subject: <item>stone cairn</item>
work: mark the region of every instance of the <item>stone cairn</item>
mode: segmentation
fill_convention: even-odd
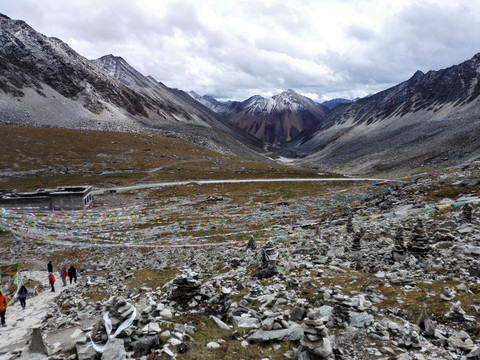
[[[333,308],[333,315],[334,313],[336,323],[340,326],[344,326],[344,327],[348,326],[350,319],[351,302],[349,297],[341,294],[333,296],[334,305]]]
[[[452,320],[461,322],[464,321],[475,321],[475,317],[473,316],[466,315],[466,312],[461,308],[461,304],[460,301],[456,301],[458,302],[453,303],[449,311],[445,316],[447,318]]]
[[[278,251],[275,247],[274,243],[270,240],[265,243],[265,244],[261,252],[261,258],[262,262],[261,262],[259,270],[254,276],[260,279],[271,277],[278,274],[278,255],[279,257]]]
[[[361,249],[361,240],[365,233],[363,228],[360,228],[358,232],[354,232],[351,250],[357,252],[359,252]]]
[[[453,301],[456,295],[456,291],[452,288],[448,287],[444,287],[443,291],[440,295],[441,299],[445,301]]]
[[[314,320],[310,319],[304,320],[304,336],[300,342],[300,345],[295,354],[295,359],[309,360],[317,359],[322,360],[333,359],[333,349],[329,337],[328,330],[321,319]]]
[[[473,219],[473,207],[468,203],[462,207],[462,220],[465,222],[471,223]]]
[[[361,246],[361,240],[364,234],[364,230],[361,226],[359,230],[359,231],[353,233],[353,237],[351,251],[354,252],[355,260],[355,266],[357,270],[359,270],[361,266],[362,259]]]
[[[246,250],[248,252],[246,253],[257,250],[256,249],[256,243],[253,236],[251,236],[247,244]]]
[[[430,247],[428,243],[428,240],[423,222],[421,218],[418,218],[415,226],[412,232],[410,241],[408,246],[408,250],[414,255],[423,256],[430,251]]]
[[[479,277],[480,277],[480,261],[476,260],[472,260],[470,264],[468,269],[469,273],[470,276]]]
[[[346,231],[349,235],[350,234],[354,233],[354,229],[353,225],[352,218],[350,215],[347,219],[346,226]]]
[[[202,278],[199,273],[195,272],[188,268],[184,268],[180,274],[173,280],[173,288],[172,292],[171,299],[180,302],[187,302],[196,296],[200,295],[202,283]]]
[[[403,234],[404,234],[404,227],[400,226],[396,228],[396,232],[394,238],[394,246],[392,252],[392,257],[395,262],[401,262],[405,260],[407,256],[407,247],[406,247]]]
[[[366,260],[366,267],[365,271],[369,272],[370,273],[375,273],[379,271],[380,271],[380,263],[378,258],[378,254],[372,253],[371,252],[368,256],[368,257]]]
[[[270,240],[265,243],[265,245],[262,250],[262,262],[265,264],[269,263],[276,262],[276,261],[278,257],[278,252],[274,244],[271,240]]]
[[[413,329],[408,329],[410,330],[403,335],[403,339],[399,341],[399,344],[405,347],[410,348],[421,348],[422,346],[421,342],[420,341],[420,335],[417,331]]]

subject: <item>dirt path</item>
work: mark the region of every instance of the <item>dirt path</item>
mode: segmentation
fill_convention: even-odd
[[[79,283],[70,285],[67,280],[67,287],[63,287],[60,279],[57,279],[55,286],[55,292],[51,292],[48,283],[46,271],[24,271],[20,273],[20,282],[24,282],[28,279],[37,281],[47,285],[44,290],[39,292],[37,296],[29,295],[27,298],[25,311],[23,310],[18,301],[8,307],[6,313],[6,321],[7,327],[0,327],[0,360],[8,360],[12,358],[11,351],[20,351],[27,347],[26,342],[30,338],[31,329],[40,327],[43,319],[49,310],[55,298],[60,295],[63,290],[73,286],[80,286]]]
[[[192,183],[201,185],[206,184],[215,184],[238,183],[251,183],[256,182],[260,183],[271,182],[327,182],[331,181],[336,182],[365,181],[374,181],[383,182],[387,181],[386,179],[368,178],[279,178],[277,179],[238,179],[216,180],[192,180],[172,182],[165,182],[142,184],[120,187],[109,188],[107,189],[102,188],[92,191],[92,195],[98,195],[107,191],[124,192],[128,191],[152,188],[192,184]]]

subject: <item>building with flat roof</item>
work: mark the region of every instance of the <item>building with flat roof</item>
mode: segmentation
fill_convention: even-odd
[[[26,210],[79,210],[87,208],[91,206],[93,200],[91,192],[91,186],[68,186],[64,187],[58,187],[55,189],[39,189],[34,192],[19,193],[15,190],[0,190],[0,208]]]

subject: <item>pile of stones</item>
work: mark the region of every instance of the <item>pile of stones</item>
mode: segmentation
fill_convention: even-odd
[[[173,287],[171,293],[171,299],[181,303],[188,302],[193,300],[200,301],[201,297],[200,291],[202,284],[202,279],[201,275],[197,272],[195,272],[188,268],[184,268],[180,274],[173,280]]]
[[[65,289],[49,310],[40,326],[43,336],[72,330],[72,340],[62,344],[47,340],[50,353],[57,359],[124,359],[181,358],[187,352],[193,358],[200,347],[207,349],[213,358],[230,351],[229,344],[255,348],[266,357],[271,354],[288,359],[389,359],[406,360],[437,359],[480,360],[480,339],[476,328],[480,317],[479,291],[480,273],[480,241],[479,206],[474,202],[472,208],[452,206],[446,210],[421,211],[418,204],[425,204],[428,190],[442,183],[448,185],[457,182],[459,177],[448,173],[440,178],[420,177],[399,184],[386,196],[367,196],[346,210],[323,207],[312,219],[310,210],[295,215],[306,219],[288,221],[288,216],[282,215],[285,236],[271,239],[262,245],[265,252],[276,250],[279,256],[262,258],[253,240],[247,245],[201,249],[158,249],[143,253],[128,247],[119,254],[109,249],[97,249],[102,262],[98,267],[90,258],[80,275],[78,286]],[[153,269],[161,273],[167,268],[181,269],[179,274],[158,287],[132,287],[127,283],[135,277],[136,270]],[[195,335],[199,332],[207,333],[210,325],[219,329],[205,345]],[[36,248],[17,242],[20,254],[34,257]],[[480,170],[473,166],[462,171],[461,179],[478,177]],[[406,212],[409,216],[379,216],[359,221],[366,214]],[[90,301],[95,289],[106,296],[104,300]],[[111,337],[135,312],[133,322]],[[475,188],[467,188],[468,199],[476,199]],[[289,350],[279,355],[280,343],[288,343]],[[88,344],[111,348],[101,353]],[[112,323],[110,332],[105,324],[105,313]],[[445,204],[455,203],[460,199],[441,199]],[[311,228],[298,225],[307,222],[318,224]],[[84,281],[88,276],[91,280],[88,286]]]

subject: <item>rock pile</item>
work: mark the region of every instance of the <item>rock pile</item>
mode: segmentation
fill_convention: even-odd
[[[188,302],[194,300],[201,301],[201,296],[200,291],[202,284],[202,279],[201,275],[197,272],[192,271],[190,268],[184,268],[180,274],[173,280],[173,287],[171,295],[171,299],[181,303]]]
[[[407,248],[405,244],[404,235],[404,230],[403,226],[398,226],[394,237],[394,246],[392,252],[392,257],[395,262],[403,262],[407,257]]]
[[[304,336],[301,341],[294,358],[300,360],[323,360],[334,359],[333,350],[328,331],[322,320],[311,320],[309,319],[304,321]]]
[[[448,185],[458,181],[458,176],[448,173],[440,178],[420,177],[401,183],[385,198],[369,192],[354,204],[343,207],[339,198],[335,209],[325,206],[294,213],[300,220],[285,212],[290,206],[299,209],[294,203],[282,207],[282,214],[275,214],[275,222],[281,224],[265,236],[261,251],[255,251],[251,238],[248,255],[244,245],[203,248],[180,248],[143,251],[130,247],[120,249],[94,248],[96,257],[103,260],[97,265],[88,251],[78,285],[66,288],[51,307],[39,327],[51,355],[57,360],[71,359],[182,358],[186,352],[192,358],[218,358],[227,354],[233,357],[317,359],[395,359],[399,360],[444,359],[480,359],[480,340],[477,329],[480,307],[478,303],[480,270],[480,230],[475,221],[479,211],[478,204],[472,202],[472,221],[467,224],[460,221],[460,207],[451,205],[458,199],[439,199],[443,205],[426,210],[418,205],[427,202],[428,189],[441,183]],[[23,242],[11,241],[12,253],[22,259],[35,258],[39,247]],[[472,166],[459,178],[478,177],[480,170]],[[228,222],[229,229],[238,226],[239,233],[244,230],[244,223],[232,221]],[[68,332],[68,341],[59,344],[55,337]],[[470,192],[469,199],[474,199],[476,188],[462,188],[462,193]],[[90,345],[89,334],[97,347],[106,346],[102,354]],[[358,219],[357,233],[350,224],[352,218]],[[55,251],[55,246],[45,245],[45,254]],[[265,210],[258,210],[258,221],[262,221]],[[133,315],[137,313],[129,325],[118,331]],[[306,223],[319,224],[312,228],[297,225]],[[148,273],[151,279],[143,279],[138,275]],[[111,321],[111,329],[106,324],[105,313]],[[357,259],[362,259],[362,266],[356,266]],[[85,280],[88,276],[91,281],[87,287]],[[273,227],[267,222],[264,229]]]
[[[413,255],[421,257],[425,255],[430,251],[430,247],[428,239],[423,222],[422,218],[417,218],[416,223],[411,235],[410,241],[408,245],[408,249]]]

